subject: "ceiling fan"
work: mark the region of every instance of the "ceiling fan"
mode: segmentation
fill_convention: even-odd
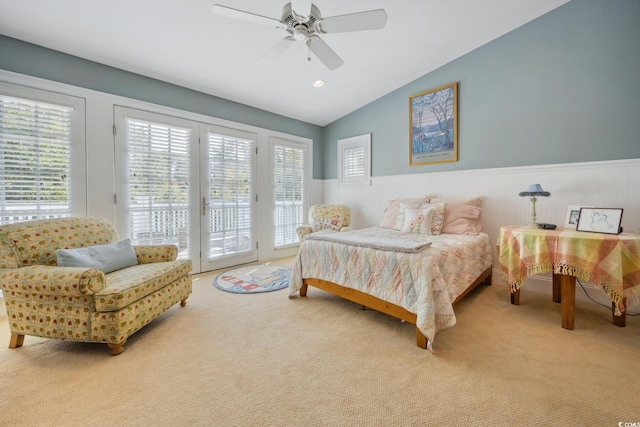
[[[308,15],[300,14],[293,10],[291,1],[283,7],[282,16],[279,20],[217,4],[214,4],[211,9],[215,14],[237,19],[266,25],[285,30],[287,35],[264,55],[259,63],[265,65],[270,63],[284,52],[297,41],[304,41],[310,50],[328,69],[333,70],[339,68],[344,62],[326,43],[319,35],[324,34],[381,29],[386,25],[387,16],[384,9],[379,9],[323,18],[319,10],[312,2],[298,1],[295,6],[309,11]]]

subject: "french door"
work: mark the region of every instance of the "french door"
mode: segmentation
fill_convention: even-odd
[[[200,199],[201,259],[202,270],[207,271],[257,260],[256,215],[256,193],[255,188],[256,166],[256,135],[245,131],[215,126],[202,126],[202,133],[200,139],[200,147],[201,195]]]
[[[129,236],[134,244],[174,244],[178,246],[180,258],[191,258],[196,273],[258,260],[256,230],[256,135],[249,132],[116,106],[114,110],[116,131],[116,196],[116,222],[122,235]]]

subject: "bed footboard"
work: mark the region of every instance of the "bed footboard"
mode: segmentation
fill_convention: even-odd
[[[303,285],[299,291],[302,298],[306,296],[309,285],[353,302],[397,318],[415,325],[417,321],[417,315],[397,305],[390,303],[368,294],[355,289],[344,287],[328,281],[312,278],[303,279]],[[491,285],[491,279],[492,267],[489,267],[460,295],[453,301],[453,305],[461,299],[477,286],[482,283],[486,285]],[[418,347],[426,349],[428,344],[428,340],[416,325],[416,342]]]

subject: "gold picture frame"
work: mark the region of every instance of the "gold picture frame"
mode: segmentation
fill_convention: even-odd
[[[409,162],[410,166],[447,162],[454,162],[458,161],[457,83],[453,83],[413,95],[409,97]]]

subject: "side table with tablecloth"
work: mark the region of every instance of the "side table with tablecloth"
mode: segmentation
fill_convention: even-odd
[[[627,306],[640,303],[640,235],[624,233],[618,235],[586,232],[569,229],[547,230],[524,226],[505,226],[500,228],[497,245],[499,265],[510,287],[513,304],[519,304],[519,290],[528,275],[553,272],[554,301],[563,303],[563,327],[573,330],[573,314],[575,303],[575,277],[580,278],[593,284],[604,292],[612,302],[614,314],[614,323],[624,327],[624,314]]]

